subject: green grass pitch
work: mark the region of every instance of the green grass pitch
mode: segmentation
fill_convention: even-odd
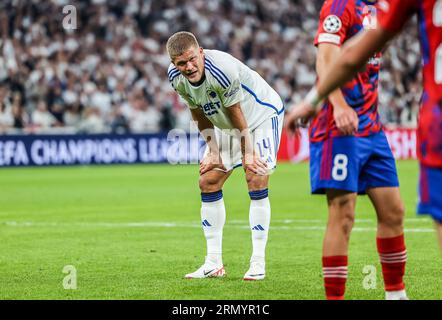
[[[280,164],[270,182],[270,197],[272,208],[272,220],[267,251],[267,278],[260,282],[246,282],[241,279],[247,269],[251,251],[250,231],[248,225],[248,212],[249,200],[242,169],[237,169],[223,189],[227,212],[227,219],[224,231],[224,260],[228,277],[221,279],[185,280],[183,275],[196,269],[204,260],[205,242],[200,224],[200,202],[197,166],[177,166],[157,165],[0,169],[0,299],[265,299],[324,299],[321,271],[321,247],[327,215],[324,197],[309,195],[308,164]],[[406,205],[406,239],[408,254],[406,282],[410,299],[442,299],[442,261],[431,219],[415,217],[417,161],[398,161],[402,195]],[[357,220],[351,238],[346,299],[384,299],[381,269],[375,246],[375,215],[367,197],[360,197],[357,206]],[[63,269],[67,264],[76,268],[77,290],[63,289]],[[377,272],[371,289],[364,288],[365,265]]]

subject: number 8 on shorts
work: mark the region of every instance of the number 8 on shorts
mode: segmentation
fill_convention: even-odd
[[[337,154],[334,158],[334,163],[332,171],[332,178],[337,181],[344,181],[347,177],[348,172],[347,168],[348,164],[348,157],[344,154]]]

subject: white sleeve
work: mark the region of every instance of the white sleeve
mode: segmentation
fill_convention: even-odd
[[[226,107],[228,107],[233,106],[233,105],[242,101],[243,97],[243,93],[241,89],[241,83],[239,79],[240,78],[236,78],[231,80],[231,83],[228,88],[223,91],[221,97],[222,104]]]
[[[211,59],[207,61],[206,67],[211,74],[216,79],[220,96],[221,102],[224,107],[229,107],[243,100],[243,93],[241,89],[241,83],[238,68],[234,62],[227,65],[229,62],[218,65]]]

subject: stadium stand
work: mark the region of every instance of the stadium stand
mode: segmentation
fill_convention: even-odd
[[[257,71],[278,91],[288,105],[299,100],[315,80],[314,66],[316,49],[312,46],[322,0],[179,0],[147,1],[135,0],[108,0],[71,1],[63,0],[26,1],[4,0],[0,4],[0,133],[154,133],[174,128],[189,129],[190,114],[172,90],[168,82],[166,72],[169,61],[165,49],[165,43],[169,35],[180,30],[188,30],[198,35],[203,47],[228,51]],[[380,113],[384,123],[395,126],[414,126],[420,97],[420,45],[415,41],[416,25],[409,25],[409,30],[396,40],[399,45],[393,46],[385,53],[381,78]],[[62,29],[63,7],[69,4],[75,5],[78,25],[76,30]]]

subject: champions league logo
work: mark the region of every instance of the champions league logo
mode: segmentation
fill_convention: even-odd
[[[324,22],[323,25],[324,30],[329,33],[337,33],[342,27],[342,23],[339,17],[338,17],[334,15],[331,15],[327,17]]]

